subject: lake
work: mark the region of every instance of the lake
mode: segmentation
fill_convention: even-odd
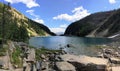
[[[80,37],[75,37],[71,36],[73,37],[63,36],[50,36],[48,37],[32,37],[30,38],[29,43],[30,45],[38,48],[40,47],[44,47],[50,49],[55,49],[64,48],[65,51],[69,52],[67,53],[77,54],[77,55],[81,54],[90,55],[90,56],[95,55],[98,49],[99,48],[93,47],[90,46],[99,45],[106,44],[112,42],[112,40],[107,38],[92,38],[84,37],[86,38]],[[65,48],[69,45],[68,44],[72,47],[71,48]]]

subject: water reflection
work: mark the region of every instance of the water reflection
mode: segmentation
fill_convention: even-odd
[[[29,41],[29,44],[36,47],[42,47],[43,46],[50,49],[58,49],[62,47],[63,48],[64,48],[69,44],[73,46],[74,47],[76,48],[66,48],[65,50],[70,53],[79,54],[85,54],[90,55],[95,54],[95,50],[97,49],[90,47],[92,45],[105,44],[111,42],[112,42],[112,40],[107,38],[89,38],[75,37],[60,36],[52,36],[50,37],[31,37]]]

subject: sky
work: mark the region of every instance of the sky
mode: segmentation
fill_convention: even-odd
[[[43,24],[48,27],[51,31],[58,34],[63,33],[64,33],[64,32],[68,25],[72,24],[71,23],[81,19],[93,13],[99,12],[112,10],[120,8],[120,0],[0,0],[0,2],[1,2],[5,3],[10,2],[12,7],[16,9],[29,18],[35,21]]]

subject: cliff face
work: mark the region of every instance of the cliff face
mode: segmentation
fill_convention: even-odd
[[[4,31],[4,37],[9,39],[13,38],[14,40],[14,38],[19,39],[15,37],[20,37],[24,35],[29,37],[32,36],[41,36],[56,35],[50,31],[46,26],[40,23],[38,23],[28,18],[24,15],[19,12],[13,8],[12,8],[8,5],[3,6],[2,2],[1,4],[0,2],[0,27],[1,25],[0,29],[3,29],[1,30],[0,31],[0,37],[1,35],[1,31]],[[3,10],[4,12],[4,17],[3,14]],[[4,24],[1,23],[5,22],[4,23]]]
[[[90,37],[108,37],[118,34],[120,34],[120,9],[116,10],[104,12],[101,12],[93,14],[90,15],[84,18],[69,25],[66,30],[64,34],[67,35],[72,35],[74,36],[87,37],[85,36]]]

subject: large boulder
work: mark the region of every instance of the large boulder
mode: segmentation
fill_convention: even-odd
[[[85,56],[83,55],[79,56],[67,54],[63,55],[61,55],[61,58],[65,61],[67,61],[75,66],[77,71],[105,71],[108,65],[108,61],[109,62],[107,59],[94,57]]]
[[[120,66],[118,66],[110,68],[113,70],[111,71],[120,71]]]
[[[67,62],[56,62],[57,71],[76,71],[74,66],[71,64]]]

